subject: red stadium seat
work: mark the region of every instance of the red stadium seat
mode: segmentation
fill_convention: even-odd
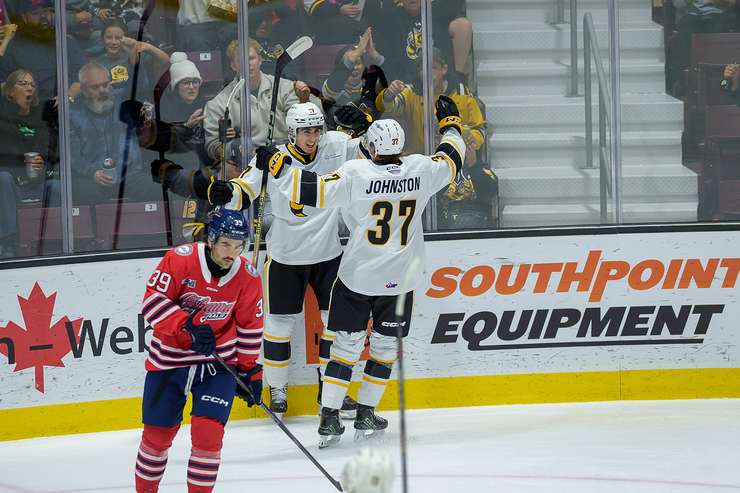
[[[339,44],[337,45],[315,45],[310,49],[301,57],[304,64],[305,82],[311,86],[321,90],[323,83],[333,70],[335,65],[335,60],[337,53],[349,45]]]
[[[202,90],[205,97],[209,99],[219,92],[223,86],[224,82],[224,78],[222,60],[222,56],[220,51],[211,51],[207,52],[187,52],[188,59],[194,63],[200,72],[203,83]]]
[[[50,208],[45,208],[36,204],[20,205],[17,210],[18,226],[18,233],[17,256],[52,255],[62,253],[62,229],[61,208],[54,207]],[[95,236],[93,230],[91,210],[89,206],[75,206],[72,210],[74,246],[77,251],[86,251],[90,249]]]
[[[708,107],[706,114],[706,144],[703,167],[701,177],[701,195],[700,200],[701,206],[700,215],[701,219],[740,219],[740,108],[734,105]]]
[[[167,222],[164,203],[160,201],[152,202],[128,203],[113,203],[99,204],[95,206],[96,228],[96,235],[99,246],[102,250],[167,246]]]

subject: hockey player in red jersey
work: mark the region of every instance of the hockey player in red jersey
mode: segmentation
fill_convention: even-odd
[[[142,409],[144,428],[135,467],[136,493],[155,493],[164,474],[168,451],[179,428],[187,395],[192,392],[192,449],[187,471],[188,493],[210,493],[215,484],[219,466],[224,430],[235,395],[247,401],[249,407],[260,401],[262,388],[262,368],[257,362],[261,348],[263,320],[261,281],[256,271],[246,259],[240,256],[248,240],[248,225],[240,212],[220,210],[215,213],[209,223],[207,242],[181,245],[167,252],[148,281],[142,309],[143,316],[154,329],[146,362],[147,371]],[[240,378],[249,384],[251,396],[237,387],[236,380],[212,358],[215,352],[229,364],[236,366]]]

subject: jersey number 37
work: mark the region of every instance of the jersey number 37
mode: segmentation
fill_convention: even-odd
[[[392,220],[394,211],[394,204],[388,201],[379,201],[372,204],[371,210],[371,214],[378,217],[375,228],[367,230],[367,239],[371,244],[379,246],[385,245],[389,241],[391,234],[391,228],[390,221]],[[401,233],[400,242],[401,246],[405,246],[408,241],[408,233],[416,208],[416,199],[398,201],[398,216],[404,219],[401,228]]]

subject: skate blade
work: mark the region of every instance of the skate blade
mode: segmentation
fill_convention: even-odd
[[[318,449],[322,449],[333,446],[339,443],[341,435],[320,435],[319,440]]]
[[[380,440],[384,437],[385,433],[385,429],[380,430],[355,430],[354,442],[375,441]]]
[[[340,419],[345,420],[350,420],[354,421],[356,417],[357,413],[357,410],[343,410],[339,409],[339,415]]]

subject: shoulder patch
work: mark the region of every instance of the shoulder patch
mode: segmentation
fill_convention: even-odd
[[[175,253],[181,256],[186,256],[190,255],[193,251],[193,248],[191,244],[184,244],[175,248]]]
[[[251,276],[256,278],[259,274],[257,270],[252,264],[251,262],[247,261],[245,261],[245,269]]]

